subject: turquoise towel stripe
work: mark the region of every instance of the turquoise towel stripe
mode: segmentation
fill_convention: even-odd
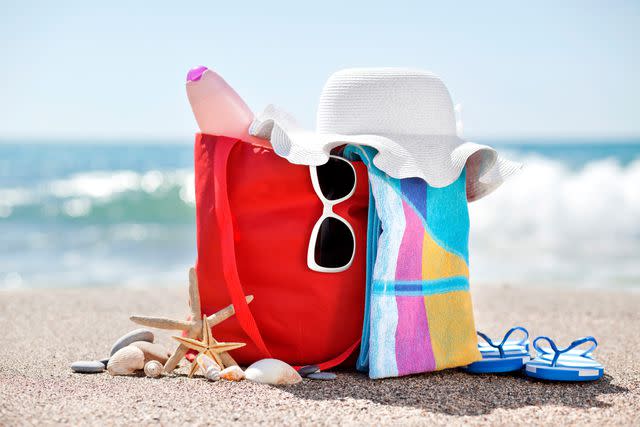
[[[466,169],[463,169],[461,175],[454,183],[447,187],[441,188],[429,187],[427,192],[426,214],[430,235],[439,245],[453,253],[461,255],[467,264],[469,264],[468,249],[469,227],[469,216],[466,198]]]
[[[469,287],[469,283],[468,278],[461,276],[440,279],[434,280],[402,281],[373,280],[371,292],[375,295],[390,295],[413,296],[425,296],[445,293],[459,291],[468,291]]]

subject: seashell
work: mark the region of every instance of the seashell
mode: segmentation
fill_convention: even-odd
[[[159,361],[155,360],[149,360],[144,366],[144,372],[147,377],[153,378],[157,378],[161,376],[163,371],[163,366]]]
[[[222,369],[214,359],[204,353],[200,353],[196,358],[196,362],[202,372],[206,374],[207,371],[211,370],[215,370],[219,371]]]
[[[70,367],[74,372],[81,373],[99,373],[104,371],[105,367],[100,361],[77,361],[72,363]]]
[[[147,329],[141,328],[132,331],[124,335],[117,340],[113,345],[110,351],[110,356],[114,355],[116,352],[134,342],[141,341],[154,342],[154,336],[152,332]]]
[[[152,360],[158,361],[163,364],[167,362],[167,361],[171,355],[171,353],[161,345],[149,342],[143,341],[136,341],[129,345],[134,346],[142,350],[145,356],[145,362]]]
[[[221,379],[225,379],[229,381],[240,381],[245,378],[245,374],[241,368],[236,365],[228,367],[219,372],[218,377]]]
[[[114,354],[111,357],[107,365],[107,370],[112,376],[121,375],[128,375],[132,374],[137,370],[144,369],[144,355],[143,351],[136,347],[132,346],[128,346],[119,350]]]
[[[215,365],[216,366],[211,366],[206,370],[204,375],[208,380],[212,381],[216,381],[220,379],[220,374],[221,372],[219,366]]]
[[[294,368],[282,361],[275,359],[263,359],[256,362],[247,368],[245,372],[245,376],[249,380],[261,383],[275,385],[290,385],[298,383],[302,381],[302,378]]]

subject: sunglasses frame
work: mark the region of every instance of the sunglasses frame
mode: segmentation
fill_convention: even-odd
[[[351,225],[343,218],[333,212],[334,206],[349,199],[355,192],[357,184],[357,175],[354,166],[347,160],[338,156],[330,155],[330,157],[347,163],[352,170],[354,179],[353,186],[349,193],[340,199],[330,200],[325,197],[321,190],[316,166],[309,166],[312,184],[316,194],[323,204],[323,210],[322,214],[315,224],[312,230],[309,242],[307,256],[307,264],[310,269],[318,272],[329,273],[338,273],[347,270],[352,264],[355,256],[356,248],[356,242],[355,233]],[[319,230],[323,222],[327,218],[332,218],[342,222],[346,225],[350,232],[353,240],[353,249],[351,257],[348,263],[344,266],[331,268],[318,265],[315,259],[315,248],[319,234]]]

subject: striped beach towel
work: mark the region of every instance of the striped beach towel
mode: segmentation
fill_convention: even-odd
[[[368,167],[371,200],[369,214],[366,312],[358,368],[369,373],[370,378],[393,377],[463,366],[481,359],[479,351],[469,290],[468,247],[469,222],[466,193],[465,170],[454,183],[442,188],[431,187],[421,178],[393,179],[373,165],[374,148],[348,145],[344,154],[351,159],[359,157]]]

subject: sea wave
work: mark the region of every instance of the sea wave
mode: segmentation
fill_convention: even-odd
[[[0,188],[0,218],[17,221],[42,221],[80,219],[86,222],[110,223],[125,222],[175,222],[192,221],[195,201],[194,176],[192,171],[184,169],[167,171],[152,170],[142,173],[126,170],[85,172],[73,174],[65,178],[46,181],[27,187]]]
[[[477,276],[487,280],[522,281],[531,279],[548,282],[579,281],[584,284],[597,286],[599,280],[635,286],[640,286],[640,158],[623,165],[619,160],[608,158],[592,161],[577,169],[571,168],[564,162],[539,156],[528,156],[523,159],[525,166],[522,172],[485,199],[470,205],[472,268],[476,267]]]
[[[580,169],[571,169],[562,162],[538,156],[530,156],[522,159],[525,166],[521,172],[488,197],[470,205],[473,233],[480,239],[513,238],[531,240],[548,245],[566,242],[568,238],[583,241],[635,240],[640,235],[640,158],[624,166],[614,159],[604,159],[590,162]],[[110,214],[113,220],[125,220],[137,210],[142,211],[134,216],[139,220],[146,215],[151,219],[158,218],[158,210],[166,211],[159,217],[180,219],[185,209],[192,213],[195,202],[194,175],[188,168],[168,171],[150,170],[142,173],[128,170],[81,172],[61,179],[47,181],[28,187],[0,188],[0,210],[3,218],[20,218],[21,210],[37,208],[42,217],[65,216],[72,218],[89,217],[100,212]]]

